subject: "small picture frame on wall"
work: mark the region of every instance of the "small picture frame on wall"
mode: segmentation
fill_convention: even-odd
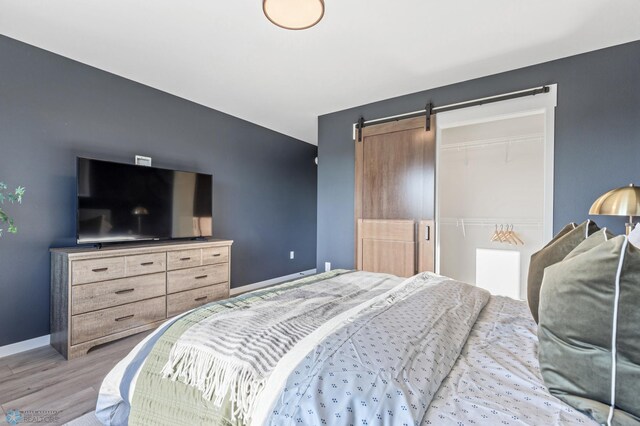
[[[135,157],[135,163],[136,165],[149,167],[152,166],[152,159],[153,158],[145,156],[137,155]]]

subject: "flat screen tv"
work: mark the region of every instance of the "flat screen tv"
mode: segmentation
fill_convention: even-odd
[[[118,163],[77,157],[77,240],[78,244],[91,243],[110,243],[134,241],[195,238],[212,236],[212,175]]]

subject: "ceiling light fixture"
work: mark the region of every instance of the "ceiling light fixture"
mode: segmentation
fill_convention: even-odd
[[[303,30],[314,26],[324,17],[324,0],[263,0],[263,10],[266,17],[274,24],[280,27],[291,30]]]

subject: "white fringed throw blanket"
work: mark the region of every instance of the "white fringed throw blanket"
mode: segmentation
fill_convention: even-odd
[[[233,416],[245,421],[249,419],[256,399],[277,363],[293,346],[328,320],[398,286],[404,280],[395,276],[358,272],[344,274],[293,289],[283,286],[282,291],[269,292],[260,300],[244,304],[242,300],[229,303],[225,312],[216,311],[186,331],[176,343],[162,372],[163,376],[195,387],[203,393],[203,397],[219,406],[228,400]]]

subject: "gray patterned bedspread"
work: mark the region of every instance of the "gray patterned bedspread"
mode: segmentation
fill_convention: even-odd
[[[577,425],[599,425],[595,420],[567,405],[547,391],[540,372],[537,357],[538,347],[537,328],[526,302],[494,295],[479,316],[456,363],[436,394],[423,420],[421,425],[456,426],[490,425],[528,426]]]
[[[241,306],[267,300],[283,290],[317,284],[294,282],[201,308],[165,325],[142,342],[104,380],[96,410],[103,423],[112,425],[143,424],[173,424],[332,425],[484,425],[593,424],[588,417],[570,408],[547,392],[538,371],[535,327],[525,303],[505,298],[490,297],[484,290],[432,274],[420,274],[408,280],[387,281],[388,287],[373,285],[372,297],[356,306],[350,301],[348,309],[330,319],[311,333],[297,340],[293,346],[267,373],[247,419],[219,409],[195,387],[162,378],[162,370],[171,349],[185,331],[209,314],[226,306]],[[345,274],[338,281],[357,280],[360,273]],[[145,415],[130,416],[130,408]],[[390,277],[379,275],[383,281]]]
[[[362,312],[349,324],[341,328],[318,344],[294,369],[280,395],[273,405],[267,424],[341,425],[345,424],[372,425],[376,424],[419,425],[433,398],[454,364],[478,315],[489,299],[489,293],[473,286],[430,274],[418,275],[392,302],[373,306]]]

